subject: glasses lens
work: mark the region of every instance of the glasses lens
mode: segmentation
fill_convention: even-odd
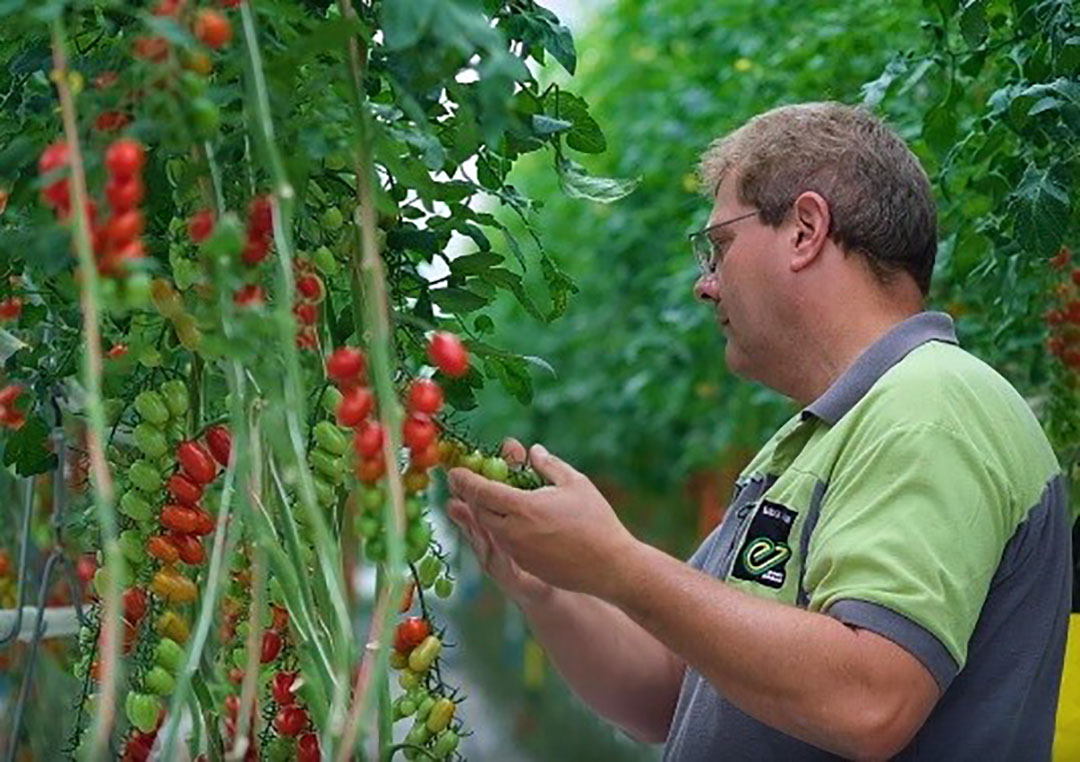
[[[691,245],[694,256],[698,266],[702,273],[705,273],[712,255],[711,246],[707,234],[703,231],[691,235]]]

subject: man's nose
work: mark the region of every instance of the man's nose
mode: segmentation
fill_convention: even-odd
[[[716,279],[715,275],[711,273],[705,273],[698,278],[693,287],[693,294],[696,299],[702,301],[716,301],[715,289]]]

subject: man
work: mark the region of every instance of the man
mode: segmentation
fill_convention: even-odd
[[[822,759],[1033,760],[1049,759],[1069,608],[1071,558],[1064,480],[1047,440],[1023,399],[993,370],[958,347],[949,316],[923,310],[936,252],[936,215],[927,176],[901,139],[872,115],[834,102],[783,107],[761,115],[710,147],[702,161],[703,185],[715,195],[709,226],[695,238],[704,265],[694,293],[715,308],[730,370],[778,390],[804,407],[770,439],[745,470],[721,525],[685,564],[632,537],[588,478],[535,444],[529,461],[553,485],[525,493],[457,468],[451,471],[450,515],[465,531],[487,571],[523,611],[560,673],[590,707],[640,740],[664,743],[667,760],[818,760]],[[525,449],[511,440],[506,454],[520,461]]]

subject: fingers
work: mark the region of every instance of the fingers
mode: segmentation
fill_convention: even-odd
[[[465,502],[472,508],[474,513],[493,513],[499,516],[517,515],[524,509],[523,499],[527,494],[522,491],[501,483],[487,479],[464,468],[452,468],[449,474],[449,483],[451,494],[456,498]]]
[[[511,465],[521,465],[525,463],[527,459],[527,453],[525,448],[517,439],[507,437],[502,443],[501,452],[503,458]]]
[[[576,479],[582,475],[567,463],[549,452],[541,444],[534,444],[529,453],[531,466],[541,475],[556,486],[562,486]]]

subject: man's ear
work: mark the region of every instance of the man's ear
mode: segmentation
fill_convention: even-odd
[[[817,259],[825,245],[830,227],[830,211],[827,201],[815,191],[806,191],[797,198],[793,207],[793,221],[791,270],[796,272],[806,268]]]

